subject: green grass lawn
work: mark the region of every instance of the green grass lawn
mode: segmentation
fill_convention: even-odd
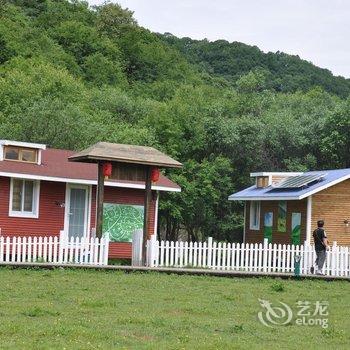
[[[0,349],[7,349],[197,349],[270,349],[309,349],[350,348],[350,283],[343,281],[331,282],[311,280],[291,281],[263,278],[226,278],[198,276],[183,276],[149,273],[130,273],[83,270],[16,270],[0,268]],[[298,300],[314,302],[318,300],[329,301],[329,326],[326,330],[319,326],[298,326],[294,324],[269,328],[258,322],[257,314],[261,309],[258,298],[273,302],[282,301],[293,307]]]

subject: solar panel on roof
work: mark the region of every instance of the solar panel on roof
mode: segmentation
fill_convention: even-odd
[[[319,180],[325,176],[327,174],[314,174],[312,175],[301,175],[290,177],[284,180],[280,183],[275,186],[275,188],[299,188],[307,185],[312,182]]]

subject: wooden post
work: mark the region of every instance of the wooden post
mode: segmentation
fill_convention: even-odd
[[[312,230],[312,194],[311,196],[307,197],[307,209],[306,228],[306,241],[310,244],[311,244]]]
[[[142,263],[145,267],[146,263],[147,243],[149,230],[150,217],[150,213],[151,195],[152,195],[151,191],[151,167],[146,167],[145,188],[144,209],[144,216],[143,233],[142,254]]]
[[[104,181],[103,166],[103,162],[99,161],[98,164],[98,176],[97,191],[96,206],[97,204],[96,219],[96,237],[101,238],[102,236],[103,216],[103,212],[104,190]]]

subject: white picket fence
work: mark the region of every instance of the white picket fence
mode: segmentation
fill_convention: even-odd
[[[0,263],[21,263],[25,262],[61,264],[69,264],[104,265],[108,265],[108,256],[109,240],[105,238],[81,238],[77,237],[68,239],[66,234],[61,232],[60,237],[8,237],[0,237]]]
[[[288,273],[294,273],[295,265],[295,258],[300,256],[300,274],[309,274],[311,266],[315,263],[316,255],[313,246],[308,244],[301,245],[269,244],[266,239],[263,243],[248,244],[250,243],[218,243],[209,238],[207,242],[189,242],[157,241],[153,235],[152,239],[147,242],[147,265],[153,267],[182,267],[205,268],[223,270],[230,270],[267,273],[271,272]],[[335,242],[331,247],[327,254],[323,272],[327,275],[338,276],[350,276],[350,247],[338,246]]]

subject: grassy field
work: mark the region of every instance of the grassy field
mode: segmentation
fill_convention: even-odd
[[[316,281],[284,281],[265,278],[228,278],[170,275],[151,273],[126,273],[85,270],[15,270],[0,268],[0,349],[186,349],[309,349],[350,348],[350,319],[349,315],[350,297],[350,283],[343,281],[336,282]],[[329,301],[329,326],[326,330],[319,326],[298,326],[294,323],[284,326],[266,327],[257,320],[257,313],[261,310],[258,298],[273,302],[282,301],[293,307],[298,300],[314,302],[318,300]]]

